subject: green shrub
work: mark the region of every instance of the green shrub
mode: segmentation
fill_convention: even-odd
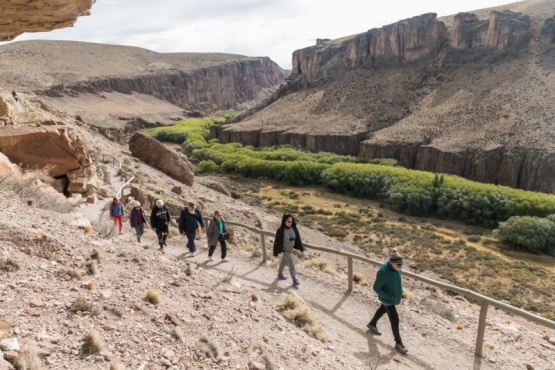
[[[511,217],[505,222],[501,222],[494,233],[503,243],[512,248],[534,253],[545,253],[555,255],[555,214],[545,218],[531,217],[527,216],[519,217]]]

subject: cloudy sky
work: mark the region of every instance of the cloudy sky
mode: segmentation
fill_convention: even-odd
[[[503,0],[471,0],[459,1],[435,0],[283,0],[97,0],[91,10],[91,16],[79,17],[74,27],[45,33],[32,33],[19,36],[15,41],[34,39],[73,40],[136,46],[160,52],[221,52],[255,56],[268,56],[285,69],[291,69],[291,56],[293,51],[315,44],[316,38],[328,38],[333,39],[359,33],[417,15],[434,12],[441,16],[516,2]]]

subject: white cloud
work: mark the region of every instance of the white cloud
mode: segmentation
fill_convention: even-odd
[[[512,2],[504,0],[469,0],[462,2],[439,0],[396,0],[380,1],[364,0],[322,1],[308,0],[166,0],[162,1],[142,0],[96,0],[89,17],[80,17],[74,27],[45,33],[24,34],[14,41],[33,39],[73,40],[137,46],[160,52],[221,52],[255,56],[268,56],[284,68],[290,69],[292,51],[315,44],[316,38],[337,38],[359,33],[417,15],[434,12],[441,16],[506,4]]]

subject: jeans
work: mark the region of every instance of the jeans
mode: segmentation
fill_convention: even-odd
[[[296,273],[292,253],[284,250],[282,253],[282,258],[279,266],[278,273],[282,275],[286,264],[289,266],[289,271],[292,278],[295,279],[296,277]]]
[[[400,336],[399,327],[399,318],[398,314],[394,305],[389,306],[385,306],[381,304],[374,316],[370,322],[370,325],[376,326],[379,319],[387,312],[390,322],[394,338],[396,343],[403,344]]]
[[[185,231],[185,234],[188,240],[187,243],[187,247],[191,253],[196,252],[196,247],[194,242],[195,240],[196,231]]]

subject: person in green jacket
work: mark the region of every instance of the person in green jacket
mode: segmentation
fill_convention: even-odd
[[[380,306],[367,326],[370,331],[376,335],[382,335],[377,326],[377,322],[386,312],[389,318],[393,334],[396,344],[395,349],[402,354],[406,354],[408,350],[404,345],[401,338],[399,330],[399,318],[396,307],[401,301],[403,290],[401,280],[401,271],[403,263],[403,258],[395,249],[390,256],[377,272],[375,281],[372,289],[377,293],[380,302]]]

